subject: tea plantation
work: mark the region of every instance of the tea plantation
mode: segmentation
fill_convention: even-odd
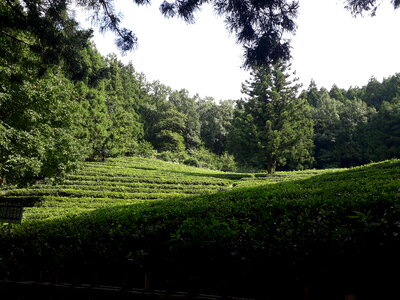
[[[103,162],[85,163],[81,169],[75,174],[71,174],[60,184],[38,184],[29,188],[21,189],[11,188],[3,191],[0,199],[9,203],[32,199],[33,207],[24,207],[23,221],[38,219],[44,219],[76,214],[100,208],[142,203],[152,200],[159,200],[171,198],[175,199],[200,194],[206,194],[229,190],[235,187],[248,186],[291,180],[307,178],[316,174],[324,173],[329,171],[314,170],[297,172],[279,172],[273,175],[242,173],[230,173],[214,171],[161,161],[161,160],[141,158],[118,158],[107,160]]]
[[[245,173],[228,173],[206,170],[141,158],[119,158],[100,163],[87,163],[78,174],[71,175],[60,185],[41,185],[26,189],[12,189],[4,191],[3,198],[35,197],[39,200],[25,211],[23,222],[10,228],[4,225],[0,238],[0,276],[10,280],[35,280],[116,285],[123,283],[124,288],[143,287],[143,276],[151,277],[152,288],[170,291],[183,291],[271,299],[343,299],[346,293],[355,293],[358,299],[379,299],[397,293],[397,272],[400,266],[400,160],[393,160],[345,170],[278,173],[272,175]],[[305,296],[304,289],[311,292]]]

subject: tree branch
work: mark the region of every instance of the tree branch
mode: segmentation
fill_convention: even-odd
[[[31,44],[28,42],[14,36],[2,30],[0,30],[0,33],[16,41],[24,44],[28,46],[33,46],[35,45]]]

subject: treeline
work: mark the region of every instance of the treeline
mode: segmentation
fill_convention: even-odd
[[[35,61],[36,57],[26,44],[11,40],[11,45],[2,44],[2,53],[13,52],[12,47],[17,47],[19,56],[1,55],[0,78],[0,179],[9,183],[27,184],[41,178],[56,178],[76,168],[81,160],[103,160],[107,157],[126,155],[137,155],[158,157],[167,160],[199,166],[226,170],[235,168],[233,157],[225,154],[225,145],[229,122],[233,113],[233,101],[223,101],[218,105],[210,98],[201,99],[197,96],[191,97],[186,90],[176,91],[158,82],[148,82],[144,75],[136,72],[131,64],[124,65],[113,55],[102,57],[91,44],[81,50],[73,65],[67,65],[64,61],[44,67],[39,58]],[[0,40],[7,40],[7,37],[0,36]]]
[[[77,23],[65,16],[68,33],[77,36],[77,44],[70,44],[60,57],[50,51],[47,56],[35,48],[35,37],[26,30],[15,26],[0,34],[0,179],[9,183],[26,184],[42,178],[56,178],[74,169],[82,160],[103,160],[107,157],[126,155],[139,155],[222,170],[249,169],[285,170],[311,168],[344,167],[400,156],[400,73],[381,82],[373,78],[365,87],[343,90],[333,85],[332,90],[318,89],[313,81],[302,93],[287,64],[281,63],[254,68],[251,79],[242,86],[246,98],[237,101],[227,100],[217,103],[211,98],[192,96],[185,90],[174,90],[158,82],[149,82],[143,74],[137,73],[131,64],[124,65],[113,55],[102,57],[88,39],[91,34],[78,30]],[[7,18],[7,7],[0,5],[0,13]]]
[[[400,156],[400,75],[399,73],[380,82],[372,77],[365,86],[346,89],[341,89],[334,85],[329,91],[324,88],[318,89],[313,81],[308,88],[299,96],[306,99],[312,108],[312,117],[314,124],[314,147],[315,167],[319,168],[338,167],[349,167],[375,161],[379,161]]]

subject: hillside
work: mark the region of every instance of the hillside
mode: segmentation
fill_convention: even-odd
[[[10,203],[27,202],[28,206],[24,208],[23,220],[43,219],[64,216],[70,214],[78,214],[100,208],[143,203],[150,200],[157,200],[187,197],[193,195],[208,194],[244,186],[251,186],[288,180],[302,179],[328,171],[315,170],[296,172],[279,172],[273,175],[246,173],[231,173],[221,172],[187,166],[154,159],[135,158],[122,158],[108,159],[104,162],[90,162],[84,163],[81,169],[74,174],[69,174],[60,184],[36,184],[29,188],[21,189],[10,188],[4,191],[0,201]]]
[[[8,278],[34,280],[40,275],[41,280],[54,280],[54,273],[61,282],[93,282],[115,286],[128,281],[128,287],[142,287],[144,274],[151,274],[153,287],[159,289],[246,296],[267,299],[303,299],[304,288],[313,291],[308,299],[343,299],[346,292],[355,293],[359,299],[379,299],[396,292],[396,276],[391,276],[400,266],[399,252],[400,248],[400,160],[394,160],[312,176],[307,172],[279,174],[266,178],[259,174],[239,174],[208,171],[146,160],[133,158],[124,160],[134,162],[135,166],[127,169],[115,167],[121,160],[110,160],[103,164],[89,164],[78,174],[72,176],[66,181],[77,187],[78,180],[84,180],[86,186],[95,186],[95,177],[100,178],[100,186],[106,187],[129,182],[159,184],[165,182],[182,187],[181,193],[174,191],[170,198],[158,198],[158,187],[153,187],[155,196],[152,201],[118,196],[109,199],[127,199],[120,205],[115,205],[83,213],[56,218],[26,221],[10,231],[3,229],[0,248],[1,277]],[[266,185],[269,179],[284,181]],[[189,190],[205,194],[189,196]],[[222,188],[231,190],[217,193],[210,193]],[[8,195],[20,193],[16,191],[7,191]],[[93,202],[102,202],[101,198],[94,198]],[[44,206],[30,208],[40,211]],[[60,213],[63,208],[54,206]],[[240,187],[253,184],[258,186]]]

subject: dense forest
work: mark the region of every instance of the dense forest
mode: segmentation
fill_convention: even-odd
[[[103,160],[107,157],[126,155],[138,155],[222,170],[247,169],[265,169],[272,174],[276,169],[287,170],[314,168],[347,167],[400,156],[400,73],[380,81],[373,78],[364,86],[341,89],[335,85],[330,90],[319,88],[314,81],[304,91],[297,83],[288,63],[280,61],[253,68],[250,80],[243,84],[244,99],[218,101],[207,97],[191,96],[187,90],[175,90],[158,82],[149,82],[144,74],[137,73],[132,64],[124,65],[113,55],[103,57],[90,42],[90,32],[82,31],[76,22],[65,15],[64,31],[75,38],[77,44],[63,45],[68,49],[58,49],[61,54],[39,52],[35,43],[39,38],[26,28],[10,27],[0,35],[0,179],[11,184],[27,184],[43,178],[56,178],[76,168],[83,160]],[[0,4],[0,12],[5,19],[10,14],[8,5]]]

